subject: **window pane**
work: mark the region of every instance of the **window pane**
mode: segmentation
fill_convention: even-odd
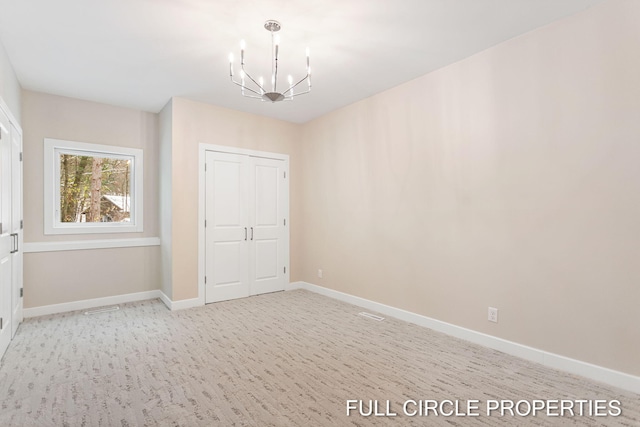
[[[123,157],[109,157],[87,156],[60,153],[60,221],[64,223],[97,222],[129,222],[131,211],[131,158]]]

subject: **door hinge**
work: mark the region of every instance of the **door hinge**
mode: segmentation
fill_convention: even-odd
[[[205,219],[204,224],[205,229],[207,226],[207,222]]]
[[[23,229],[23,220],[20,220],[20,229]]]
[[[23,160],[23,154],[24,153],[20,152],[19,159],[20,162],[24,161]]]
[[[205,275],[204,280],[205,285],[207,282],[207,278]]]
[[[3,328],[3,318],[0,318],[0,330],[4,329]]]
[[[284,268],[284,274],[286,274],[286,265]]]
[[[286,219],[284,219],[284,226],[286,226]]]
[[[284,177],[286,180],[286,171],[284,171]]]
[[[23,288],[20,288],[20,296],[22,299],[23,295]]]

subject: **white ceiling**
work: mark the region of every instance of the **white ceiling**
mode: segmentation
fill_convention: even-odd
[[[602,0],[221,0],[4,0],[0,0],[0,37],[23,88],[38,91],[154,112],[159,112],[172,96],[180,96],[225,107],[299,123],[304,122],[422,75],[509,39],[585,9]],[[238,88],[229,82],[228,55],[232,50],[239,57],[239,39],[247,41],[246,66],[251,74],[269,76],[270,35],[262,26],[268,18],[281,21],[280,73],[283,85],[287,74],[303,77],[305,68],[305,47],[310,46],[313,75],[313,92],[290,101],[273,104],[241,97]]]

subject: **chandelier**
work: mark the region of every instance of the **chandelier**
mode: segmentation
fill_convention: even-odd
[[[260,99],[263,101],[269,101],[273,103],[285,100],[291,100],[296,96],[311,92],[311,72],[309,56],[309,49],[306,50],[306,76],[301,79],[294,84],[294,79],[290,74],[288,77],[288,88],[281,93],[278,89],[278,68],[279,36],[275,34],[281,29],[280,23],[274,20],[267,20],[263,27],[271,33],[272,67],[270,86],[266,86],[263,78],[261,77],[256,81],[245,69],[244,55],[246,46],[244,40],[241,41],[240,60],[240,79],[239,81],[234,78],[234,57],[231,52],[229,56],[230,66],[230,77],[232,82],[241,88],[241,94],[246,97]],[[306,90],[296,92],[296,88],[305,81],[307,82]]]

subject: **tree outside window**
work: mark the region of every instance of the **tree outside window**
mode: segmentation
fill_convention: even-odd
[[[131,160],[107,157],[96,157],[71,154],[60,154],[60,221],[64,223],[75,222],[129,222],[131,209],[130,190],[130,168]]]
[[[143,154],[141,149],[44,138],[45,168],[45,185],[44,198],[45,220],[45,234],[76,234],[132,232],[142,232],[143,188]]]

